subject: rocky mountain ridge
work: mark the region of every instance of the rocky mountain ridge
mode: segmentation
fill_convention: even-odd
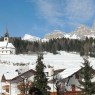
[[[46,34],[43,39],[42,39],[38,37],[33,36],[28,34],[25,34],[23,38],[22,39],[22,40],[35,41],[44,41],[42,42],[46,41],[49,41],[51,39],[55,39],[65,37],[65,38],[76,39],[80,39],[84,40],[86,37],[91,38],[89,37],[95,38],[95,23],[91,29],[84,25],[82,25],[75,30],[74,32],[66,33],[60,30],[55,30],[50,33]]]

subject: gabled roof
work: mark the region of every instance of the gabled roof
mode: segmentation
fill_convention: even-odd
[[[15,48],[12,43],[8,43],[7,47],[10,48]]]
[[[67,78],[73,75],[81,69],[81,67],[76,67],[78,68],[67,69],[63,71],[65,72],[60,73],[60,74],[62,78],[63,79]]]
[[[15,80],[20,77],[22,80],[22,76],[27,77],[29,77],[33,75],[33,73],[34,75],[36,71],[35,71],[32,69],[31,69],[27,71],[11,79],[11,80]]]
[[[5,80],[10,80],[17,76],[18,76],[18,72],[14,71],[12,72],[7,72],[3,74],[5,78]]]
[[[0,47],[6,47],[7,46],[7,42],[2,42],[4,41],[0,42]]]
[[[1,41],[3,42],[0,42],[0,47],[5,48],[5,47],[10,48],[15,48],[12,43],[5,42]]]
[[[22,76],[27,77],[27,78],[33,75],[34,73],[35,75],[35,71],[32,69],[29,70],[19,75],[18,76],[16,71],[14,74],[12,74],[8,73],[3,75],[2,78],[3,79],[7,81],[11,81],[16,80],[19,78],[20,81],[22,78]],[[3,81],[3,80],[2,79],[2,81]]]

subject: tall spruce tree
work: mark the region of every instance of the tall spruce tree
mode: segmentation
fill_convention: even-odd
[[[95,83],[93,82],[92,81],[93,77],[94,79],[95,73],[95,72],[93,68],[92,67],[91,65],[90,67],[90,63],[87,58],[84,58],[84,62],[82,68],[81,66],[80,77],[81,81],[80,79],[79,81],[81,85],[81,89],[84,93],[86,95],[92,95],[92,93],[95,93]]]
[[[35,87],[39,89],[43,94],[43,95],[47,95],[48,94],[47,91],[49,87],[48,88],[47,81],[48,83],[46,76],[44,72],[44,68],[47,67],[43,64],[43,60],[42,62],[43,56],[41,55],[39,56],[38,56],[36,68],[36,73],[34,77],[34,83],[33,83]]]

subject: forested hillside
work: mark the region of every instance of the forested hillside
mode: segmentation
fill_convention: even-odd
[[[64,50],[62,51],[72,52],[76,52],[80,53],[81,56],[85,54],[87,55],[88,54],[92,56],[94,56],[95,47],[94,42],[95,44],[95,39],[91,38],[90,39],[86,38],[85,40],[72,39],[62,38],[60,39],[53,39],[48,42],[39,42],[41,41],[37,42],[32,42],[26,41],[19,39],[15,39],[13,42],[13,43],[16,48],[16,52],[17,54],[22,53],[29,53],[27,54],[31,53],[47,51],[55,54],[58,52],[56,51]]]

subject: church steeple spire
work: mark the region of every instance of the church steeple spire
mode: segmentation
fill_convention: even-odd
[[[4,34],[4,40],[5,42],[9,42],[9,37],[8,28],[6,26],[6,30]]]

